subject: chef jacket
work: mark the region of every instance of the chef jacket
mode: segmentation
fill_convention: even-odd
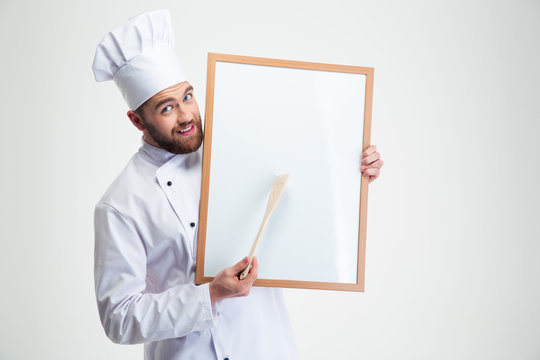
[[[143,141],[143,145],[112,184],[97,205],[95,211],[95,290],[101,322],[107,335],[113,342],[126,344],[145,343],[145,359],[159,360],[228,359],[232,360],[251,359],[294,359],[298,357],[292,331],[280,289],[253,287],[248,297],[227,299],[211,304],[208,284],[198,286],[194,284],[201,174],[201,151],[186,154],[176,155],[150,145]]]

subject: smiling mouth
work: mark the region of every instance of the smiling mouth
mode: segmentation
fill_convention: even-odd
[[[183,130],[178,131],[181,133],[184,133],[190,131],[193,127],[193,125],[192,125],[187,128]]]
[[[184,129],[177,131],[177,133],[183,136],[188,136],[192,134],[193,134],[195,128],[194,124],[192,124],[190,125]]]

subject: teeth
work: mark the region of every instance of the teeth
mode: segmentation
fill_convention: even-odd
[[[184,133],[192,129],[193,126],[189,126],[191,127],[184,129],[186,130],[180,130],[181,133]]]

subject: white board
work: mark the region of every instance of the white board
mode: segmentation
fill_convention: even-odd
[[[198,275],[208,280],[225,268],[235,263],[248,254],[261,222],[271,187],[276,175],[288,173],[290,177],[289,183],[266,228],[257,252],[259,263],[259,279],[276,281],[266,282],[258,280],[258,285],[328,288],[320,284],[354,284],[358,287],[359,273],[363,274],[363,254],[359,254],[360,189],[361,183],[360,163],[365,127],[367,73],[354,73],[234,62],[228,57],[226,62],[215,58],[213,74],[213,94],[207,95],[207,113],[204,150],[203,193],[201,208],[201,228],[199,232],[199,250],[202,261],[198,261]],[[296,65],[305,63],[287,62]]]

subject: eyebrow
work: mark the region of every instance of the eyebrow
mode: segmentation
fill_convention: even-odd
[[[155,110],[156,110],[164,104],[170,101],[174,101],[176,99],[173,97],[168,97],[158,102],[155,106]],[[184,97],[188,92],[193,90],[193,85],[192,87],[191,85],[187,87],[184,92]]]

